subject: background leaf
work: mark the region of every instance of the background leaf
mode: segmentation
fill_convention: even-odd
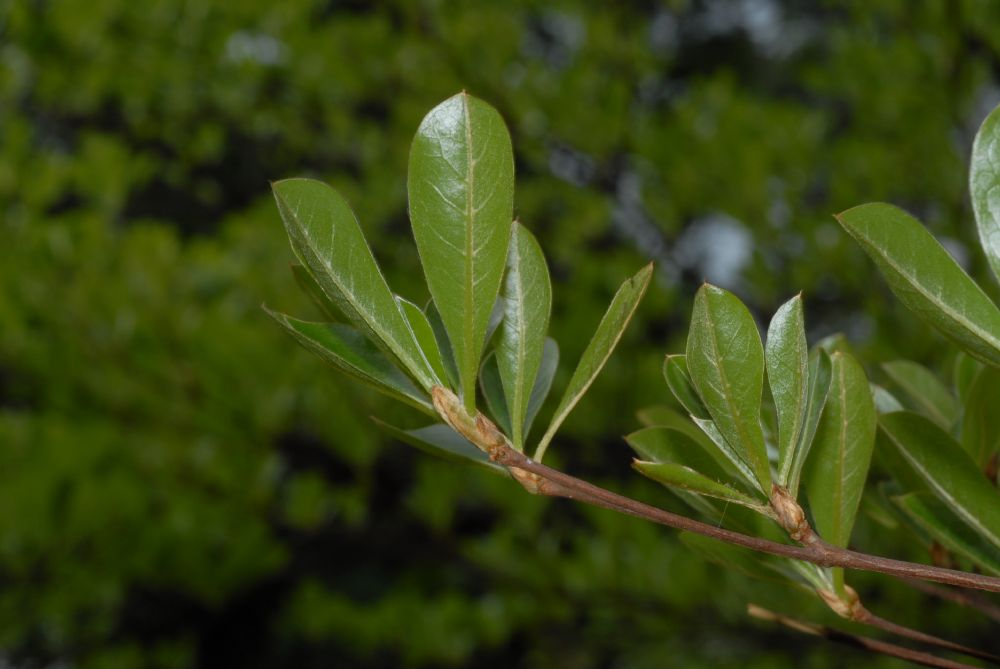
[[[491,472],[506,476],[510,476],[505,468],[491,461],[486,454],[447,425],[436,424],[417,429],[405,430],[388,424],[372,416],[372,421],[383,431],[398,439],[427,453],[443,459],[464,464],[471,464]]]
[[[554,377],[557,370],[560,356],[557,341],[547,336],[544,342],[541,362],[530,397],[525,419],[524,434],[528,435],[537,415],[549,394]]]
[[[511,419],[508,406],[502,385],[501,376],[498,366],[496,353],[492,352],[483,361],[479,375],[480,385],[490,414],[497,426],[507,435],[511,435]],[[523,449],[515,444],[519,451]]]
[[[810,385],[808,344],[806,340],[801,296],[797,295],[780,307],[772,319],[767,332],[765,355],[768,382],[774,401],[778,419],[778,453],[777,479],[780,485],[787,486],[796,448],[800,442],[800,437],[806,423]]]
[[[816,347],[810,355],[808,368],[809,380],[806,413],[804,424],[798,436],[798,442],[794,448],[793,454],[787,476],[787,489],[793,498],[797,498],[803,467],[808,459],[829,393],[832,375],[832,364],[829,356],[823,348]]]
[[[995,575],[1000,575],[1000,550],[988,544],[970,527],[953,513],[940,500],[928,493],[910,493],[892,498],[893,502],[917,525],[933,539],[949,550],[970,559],[979,567]]]
[[[505,263],[513,209],[514,179],[513,154],[509,135],[500,114],[488,104],[463,92],[439,104],[422,121],[411,146],[408,177],[409,208],[413,231],[429,288],[451,342],[457,364],[465,407],[471,415],[475,405],[475,380],[491,314],[499,289]]]
[[[1000,449],[1000,371],[993,368],[984,367],[976,375],[969,388],[962,419],[961,443],[982,472],[988,468],[990,460]]]
[[[1000,107],[993,110],[982,123],[975,138],[970,163],[970,186],[972,202],[982,247],[993,271],[995,277],[1000,281]]]
[[[956,419],[959,409],[957,402],[950,392],[937,378],[932,372],[921,365],[907,360],[898,360],[882,363],[882,368],[890,378],[905,394],[913,406],[944,429],[950,430]]]

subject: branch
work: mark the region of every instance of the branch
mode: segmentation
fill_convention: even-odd
[[[1000,607],[987,600],[981,593],[970,593],[934,585],[917,580],[910,580],[909,585],[924,593],[955,604],[973,609],[988,617],[996,622],[1000,622]]]

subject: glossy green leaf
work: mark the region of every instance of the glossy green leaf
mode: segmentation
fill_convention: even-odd
[[[452,389],[458,388],[460,383],[457,366],[451,344],[437,308],[431,299],[426,306],[424,311],[435,337],[442,359],[447,378]]]
[[[984,367],[976,376],[969,388],[964,414],[962,420],[961,443],[980,469],[985,471],[992,456],[1000,450],[1000,370]]]
[[[480,387],[483,393],[490,414],[497,426],[507,435],[511,435],[511,420],[507,402],[503,388],[496,354],[492,351],[483,361],[479,375]],[[515,445],[518,450],[523,450],[519,446]]]
[[[736,296],[720,288],[705,283],[696,294],[687,344],[686,359],[691,379],[706,407],[726,441],[739,449],[742,456],[751,467],[762,490],[771,491],[771,475],[760,418],[764,370],[764,353],[758,330],[748,309]]]
[[[785,486],[793,498],[797,498],[802,472],[812,447],[825,404],[827,400],[832,376],[832,365],[830,357],[824,349],[816,347],[809,356],[806,413],[803,426],[799,434],[788,468]]]
[[[970,527],[952,513],[944,503],[928,493],[911,493],[892,498],[894,503],[917,525],[933,539],[949,550],[970,560],[987,572],[1000,576],[1000,550],[988,544]]]
[[[972,202],[982,247],[996,277],[1000,281],[1000,107],[993,110],[982,123],[974,142],[970,164],[970,187]]]
[[[505,468],[492,462],[486,454],[447,425],[436,424],[417,429],[407,430],[390,425],[372,416],[373,422],[386,433],[401,441],[417,448],[427,453],[443,459],[464,464],[470,464],[503,476],[510,476]]]
[[[343,316],[333,301],[326,296],[317,282],[303,265],[292,263],[291,268],[295,281],[303,291],[314,303],[320,310],[328,322],[336,322],[342,320]]]
[[[700,398],[688,372],[686,360],[686,356],[681,354],[670,354],[665,357],[663,367],[663,375],[669,389],[680,404],[693,418],[706,419],[710,418],[709,412]]]
[[[680,413],[669,407],[662,406],[644,408],[637,413],[638,420],[646,427],[670,428],[681,432],[697,442],[707,451],[715,448],[714,444],[704,432],[693,422],[689,416]]]
[[[910,309],[955,342],[972,356],[994,366],[1000,366],[1000,310],[923,226],[909,214],[894,206],[882,203],[874,203],[855,207],[838,215],[838,221],[860,244],[879,267],[896,296]]]
[[[535,419],[549,394],[559,363],[559,348],[557,343],[554,339],[546,337],[544,343],[541,363],[531,393],[525,418],[524,435],[528,435]]]
[[[759,502],[729,486],[712,479],[686,466],[674,463],[657,463],[638,460],[634,460],[633,467],[644,475],[668,487],[676,488],[738,504],[760,511],[767,508]]]
[[[809,355],[804,326],[804,320],[801,296],[797,295],[780,307],[771,320],[767,333],[765,356],[768,381],[776,409],[778,422],[778,453],[777,482],[786,487],[796,448],[800,443],[808,412],[809,382]]]
[[[959,410],[958,404],[950,392],[931,371],[916,363],[904,360],[882,363],[882,368],[888,376],[903,392],[910,401],[912,407],[930,418],[947,431],[954,424]]]
[[[377,348],[360,332],[346,325],[306,322],[266,308],[264,310],[302,345],[348,375],[364,382],[383,393],[414,406],[431,415],[436,415],[428,397]]]
[[[326,295],[353,324],[383,346],[393,356],[428,390],[434,383],[433,376],[394,297],[378,267],[356,218],[346,201],[334,190],[322,182],[309,179],[288,179],[272,184],[273,192],[293,250]]]
[[[514,167],[510,137],[499,113],[488,104],[463,92],[446,100],[430,111],[420,124],[411,146],[408,176],[409,211],[414,235],[429,289],[450,339],[458,368],[465,407],[472,415],[475,403],[475,380],[491,314],[499,290],[505,263],[513,211]]]
[[[533,235],[519,223],[515,222],[508,251],[507,268],[502,290],[504,312],[496,353],[500,376],[510,413],[511,439],[516,448],[523,449],[525,421],[537,374],[542,362],[545,337],[551,310],[552,295],[548,269],[541,249]]]
[[[882,415],[878,421],[885,441],[935,496],[993,546],[1000,547],[1000,492],[990,484],[982,472],[961,446],[948,434],[927,418],[909,411]]]
[[[651,263],[624,282],[616,293],[587,347],[582,355],[545,433],[540,441],[535,454],[535,459],[540,461],[551,440],[562,423],[586,392],[610,356],[624,332],[648,286],[652,273],[653,267]]]
[[[717,481],[744,482],[740,474],[733,466],[719,451],[712,442],[689,421],[686,420],[677,427],[656,426],[643,428],[626,436],[626,441],[636,452],[641,460],[653,462],[669,462],[687,466]]]
[[[413,335],[428,366],[433,372],[435,385],[447,385],[448,376],[445,369],[442,355],[432,327],[425,313],[416,305],[400,296],[396,296],[397,304],[406,319]]]
[[[864,488],[873,452],[877,420],[874,403],[864,370],[851,356],[838,352],[831,355],[832,371],[830,388],[811,451],[803,472],[803,478],[815,523],[815,529],[824,540],[837,546],[847,547]]]

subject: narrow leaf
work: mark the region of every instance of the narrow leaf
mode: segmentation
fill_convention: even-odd
[[[531,393],[525,418],[524,435],[528,435],[535,419],[549,394],[558,367],[559,357],[559,348],[557,343],[554,339],[546,337],[544,343],[541,363]]]
[[[705,405],[726,441],[739,448],[743,457],[751,467],[762,490],[771,491],[771,475],[760,418],[764,368],[763,348],[757,328],[750,313],[740,300],[726,290],[705,283],[696,295],[687,345],[686,360],[692,381]]]
[[[634,460],[633,467],[644,475],[668,487],[680,489],[738,504],[748,507],[756,511],[763,511],[766,507],[753,499],[729,486],[707,477],[686,466],[673,463],[657,463],[638,460]]]
[[[964,405],[967,400],[969,390],[976,376],[983,367],[983,365],[963,352],[959,351],[955,358],[952,373],[952,380],[960,405]]]
[[[372,416],[372,421],[382,430],[395,438],[434,456],[447,460],[464,464],[471,464],[491,472],[505,476],[509,475],[505,468],[492,462],[486,454],[447,425],[436,424],[414,430],[405,430],[388,424]]]
[[[974,142],[970,164],[970,187],[974,212],[982,246],[996,278],[1000,281],[1000,106],[989,114],[980,127]]]
[[[831,355],[832,375],[830,389],[803,476],[817,531],[828,543],[847,548],[863,491],[873,451],[877,417],[867,378],[863,369],[851,356],[838,352]]]
[[[400,296],[396,296],[396,301],[407,322],[423,356],[434,377],[435,385],[447,385],[447,374],[445,369],[442,355],[432,327],[425,313],[416,305]]]
[[[374,258],[356,218],[346,201],[334,190],[322,182],[309,179],[288,179],[272,184],[273,192],[293,250],[326,295],[353,324],[383,346],[428,390],[433,384],[433,376]]]
[[[976,376],[969,389],[962,421],[961,443],[982,472],[986,470],[993,455],[1000,451],[1000,371],[993,368],[984,367]]]
[[[463,92],[439,104],[422,121],[412,142],[408,176],[409,209],[414,236],[431,294],[440,314],[454,351],[466,410],[472,415],[475,404],[475,380],[491,314],[499,290],[505,262],[513,208],[514,166],[510,138],[500,114],[488,104]]]
[[[700,398],[688,372],[687,364],[685,355],[671,354],[665,357],[663,368],[663,375],[668,387],[681,406],[694,418],[705,419],[710,419],[709,412]]]
[[[803,427],[799,434],[787,474],[786,487],[793,498],[797,498],[803,468],[813,445],[816,433],[829,392],[832,374],[832,363],[826,351],[818,347],[811,352],[809,359],[809,381],[806,414]]]
[[[409,404],[431,415],[437,415],[427,396],[360,332],[346,325],[317,323],[302,321],[264,307],[265,311],[302,345],[348,375],[364,382],[383,393]]]
[[[860,244],[879,267],[896,296],[910,309],[977,359],[994,366],[1000,366],[1000,310],[919,222],[901,209],[887,204],[876,203],[858,206],[838,215],[838,221]]]
[[[908,412],[900,412],[881,416],[879,424],[887,442],[935,496],[966,523],[994,546],[1000,548],[1000,493],[990,483],[962,447],[944,431],[926,417]]]
[[[721,457],[725,458],[748,486],[757,490],[766,496],[770,495],[770,489],[765,491],[753,470],[740,453],[723,435],[714,421],[710,419],[691,418],[693,422],[712,443]]]
[[[499,371],[496,356],[492,351],[484,360],[480,370],[479,377],[480,384],[489,412],[495,423],[507,435],[511,435],[511,420],[507,403],[503,390],[500,371]],[[522,448],[515,445],[520,451]]]
[[[801,296],[797,295],[780,307],[772,319],[768,329],[765,353],[768,381],[774,401],[778,419],[778,465],[777,478],[780,485],[787,486],[796,448],[801,442],[800,438],[806,423],[810,385],[809,372],[809,355],[805,332]]]
[[[597,328],[590,342],[581,357],[548,427],[535,452],[535,459],[540,462],[549,443],[565,419],[586,392],[607,361],[624,332],[636,309],[650,281],[653,267],[651,263],[642,269],[634,276],[624,282],[617,292]]]
[[[687,466],[717,481],[741,481],[741,477],[730,462],[723,456],[711,441],[687,420],[685,427],[665,427],[659,426],[643,428],[626,436],[625,439],[642,460],[653,462],[669,462]]]
[[[882,363],[882,368],[889,377],[904,393],[910,401],[912,407],[930,418],[944,429],[949,430],[955,422],[959,408],[955,399],[948,390],[931,371],[916,363],[904,360]]]
[[[548,270],[542,250],[532,234],[515,221],[508,251],[507,268],[502,290],[504,313],[496,353],[499,372],[510,413],[511,439],[516,448],[523,450],[526,417],[537,374],[542,362],[545,337],[551,310],[551,287]]]
[[[320,310],[328,322],[336,322],[342,320],[343,316],[334,303],[323,292],[319,285],[306,268],[302,265],[295,263],[291,265],[291,270],[294,278],[299,286]]]
[[[927,493],[911,493],[895,497],[892,499],[909,519],[917,525],[933,539],[949,550],[970,560],[989,573],[1000,576],[1000,551],[988,544],[971,528],[952,513],[944,503]]]
[[[893,394],[883,387],[876,384],[870,384],[873,397],[878,414],[883,414],[906,410],[903,405]]]
[[[458,388],[460,383],[457,366],[451,344],[437,308],[431,299],[426,306],[424,310],[441,354],[447,378],[452,389]]]

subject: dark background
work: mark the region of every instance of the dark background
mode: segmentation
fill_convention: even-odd
[[[704,277],[738,292],[764,324],[778,304],[803,288],[811,340],[843,330],[870,364],[902,355],[941,366],[948,349],[901,307],[830,215],[864,201],[889,200],[917,214],[977,278],[986,278],[966,193],[967,159],[975,129],[1000,96],[1000,4],[984,0],[917,2],[718,0],[655,2],[345,2],[249,0],[5,0],[0,12],[0,667],[814,667],[898,665],[749,621],[743,609],[750,600],[815,620],[830,620],[813,599],[725,573],[683,547],[671,532],[601,511],[532,498],[509,482],[425,457],[378,435],[369,414],[416,426],[420,418],[342,378],[296,347],[259,309],[261,302],[307,317],[316,316],[287,271],[291,258],[267,181],[304,174],[328,180],[350,199],[394,288],[413,300],[427,299],[406,218],[405,171],[409,141],[425,111],[462,88],[496,105],[510,125],[517,162],[516,212],[543,242],[555,281],[553,332],[563,348],[557,395],[617,285],[650,258],[658,263],[655,282],[615,356],[552,448],[552,462],[609,486],[671,506],[670,498],[629,471],[630,452],[619,436],[636,428],[635,409],[667,399],[658,369],[663,353],[682,349],[692,294]],[[853,579],[875,612],[973,643],[990,633],[982,622],[879,577]],[[874,552],[925,560],[920,549],[873,530],[862,518],[854,542]]]

